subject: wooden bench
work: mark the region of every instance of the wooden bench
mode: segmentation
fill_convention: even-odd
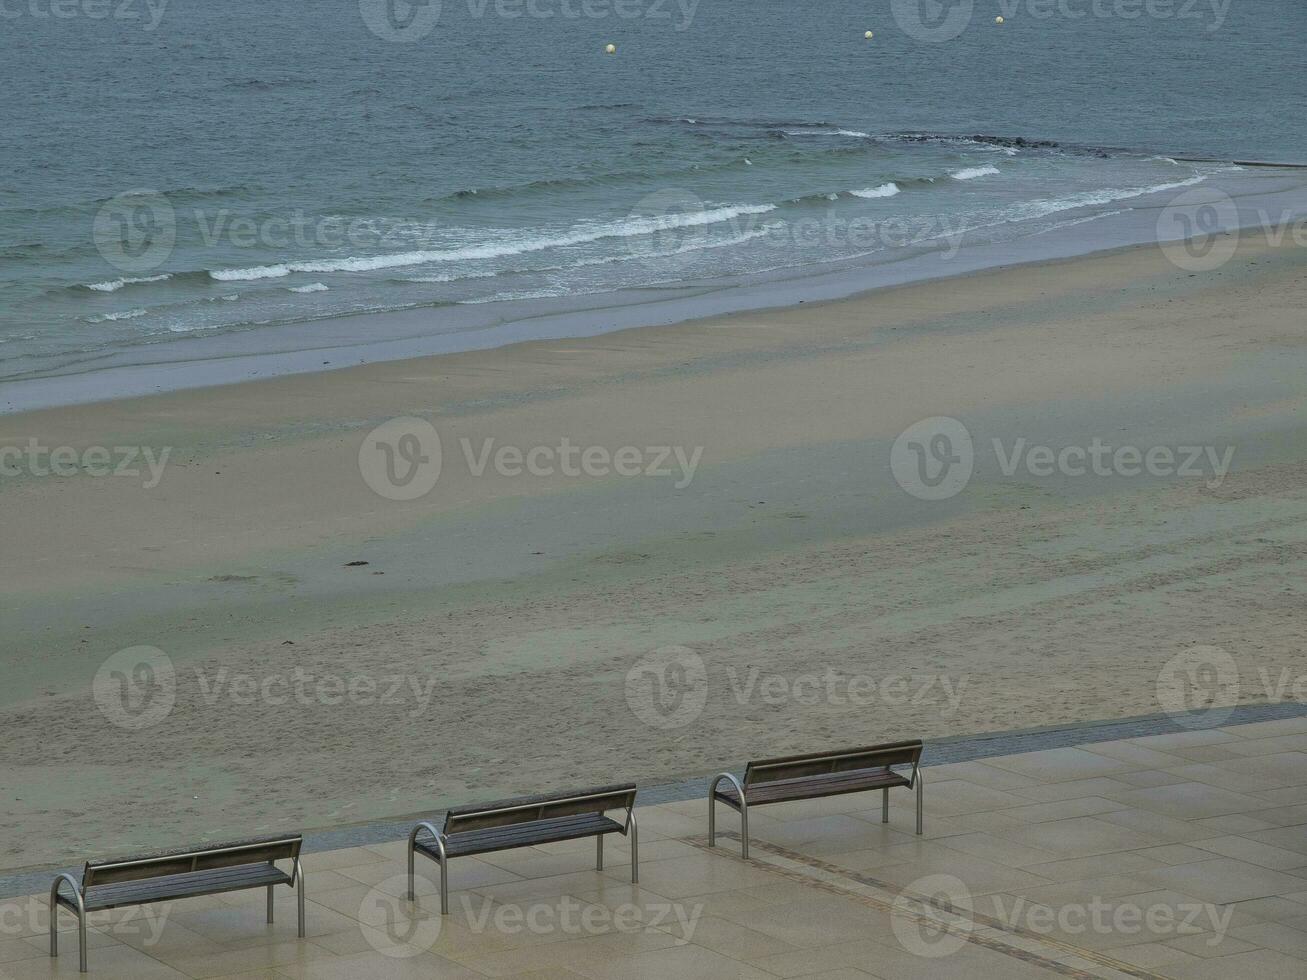
[[[754,806],[882,789],[882,823],[889,820],[889,788],[904,787],[916,790],[916,834],[923,833],[923,782],[919,767],[923,744],[919,739],[852,749],[765,759],[748,763],[742,784],[732,773],[721,773],[712,780],[709,791],[709,846],[715,846],[715,805],[719,801],[737,810],[741,816],[742,857],[748,858],[748,810]],[[911,767],[908,775],[897,771],[895,767]],[[728,784],[724,789],[717,789],[724,782]]]
[[[448,811],[441,830],[429,822],[421,822],[410,832],[408,851],[408,898],[414,901],[414,854],[420,852],[440,865],[441,914],[449,914],[447,862],[451,858],[594,836],[596,840],[597,868],[603,869],[603,837],[618,832],[631,838],[631,882],[638,882],[638,834],[634,812],[636,784],[623,784],[553,795],[540,795],[455,808]],[[626,809],[624,823],[606,816],[608,810]],[[428,836],[419,839],[424,830]]]
[[[85,863],[80,884],[74,876],[63,872],[55,878],[50,891],[50,957],[58,957],[58,909],[63,906],[78,917],[81,972],[87,972],[87,914],[96,911],[262,887],[267,888],[267,923],[274,920],[273,887],[284,884],[298,890],[299,937],[305,936],[305,905],[304,874],[300,863],[301,835],[263,838],[197,849],[141,857]],[[289,874],[277,867],[276,861],[293,862]]]

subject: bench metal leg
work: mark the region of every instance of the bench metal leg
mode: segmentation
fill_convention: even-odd
[[[604,867],[604,852],[603,848],[604,842],[604,835],[596,835],[596,869],[602,871]]]
[[[274,923],[274,894],[272,885],[268,885],[266,891],[266,921],[270,924]]]
[[[78,920],[79,958],[79,970],[83,973],[88,972],[87,925],[82,893],[78,884],[70,875],[60,874],[51,886],[49,903],[50,955],[53,958],[58,956],[58,916],[60,907],[57,901],[57,897],[60,885],[66,881],[70,886],[77,901],[76,915]]]
[[[79,913],[78,918],[79,958],[79,971],[83,973],[88,972],[87,959],[88,955],[87,942],[87,927],[86,918],[83,913]]]
[[[638,870],[639,862],[638,839],[638,828],[633,810],[628,817],[629,828],[629,832],[631,843],[631,863],[632,867],[631,880],[633,884],[638,884],[639,879]]]
[[[443,916],[449,914],[448,883],[446,861],[442,860],[438,862],[440,870],[440,882],[441,912]]]
[[[306,934],[306,887],[305,878],[302,869],[299,869],[297,879],[298,933],[299,938],[305,938]]]
[[[923,794],[924,780],[919,770],[915,773],[916,791],[916,834],[920,836],[923,832]]]
[[[882,812],[882,823],[889,823],[889,789],[887,787],[883,789]]]

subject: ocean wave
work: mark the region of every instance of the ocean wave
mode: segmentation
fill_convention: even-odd
[[[1086,191],[1063,198],[1027,202],[1017,206],[1007,220],[1012,221],[1027,220],[1081,207],[1097,206],[1194,185],[1206,180],[1208,174],[1198,174],[1186,179],[1141,187],[1125,188],[1108,188],[1096,191]]]
[[[85,321],[92,323],[108,322],[133,319],[147,315],[148,311],[144,309],[133,309],[126,311],[88,316]]]
[[[295,287],[288,287],[289,291],[295,293],[312,293],[326,291],[330,288],[321,282],[316,282],[311,284]]]
[[[804,129],[784,129],[780,131],[786,136],[836,136],[866,139],[872,138],[870,134],[862,131],[843,129],[815,128],[806,128]]]
[[[848,193],[856,197],[863,198],[881,198],[894,196],[900,193],[900,189],[897,183],[892,182],[888,182],[878,186],[859,190],[852,190]]]
[[[160,274],[155,276],[139,277],[126,277],[98,283],[85,284],[83,288],[103,292],[114,292],[126,286],[164,281],[171,278],[171,274]]]
[[[580,226],[559,234],[545,234],[498,244],[473,245],[447,249],[431,249],[363,257],[300,261],[234,269],[210,270],[209,276],[218,281],[248,281],[284,277],[294,273],[363,272],[421,264],[495,258],[587,243],[610,238],[629,238],[679,228],[709,225],[748,215],[767,213],[775,209],[775,204],[721,206],[699,211],[658,216],[632,217],[612,222]]]
[[[463,272],[432,276],[420,277],[408,277],[388,281],[409,283],[432,284],[440,284],[473,279],[493,278],[503,273],[488,271],[479,271],[477,272]],[[534,270],[504,270],[505,272],[528,271]]]
[[[997,167],[990,165],[977,166],[979,167],[964,168],[949,175],[954,179],[961,181],[975,179],[980,177],[999,174],[1000,172]]]
[[[1045,234],[1052,231],[1075,226],[1126,213],[1131,209],[1121,208],[1097,213],[1082,217],[1057,222],[1042,230],[1037,234]]]

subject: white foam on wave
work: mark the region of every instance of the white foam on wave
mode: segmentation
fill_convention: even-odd
[[[1108,204],[1137,197],[1195,185],[1205,180],[1207,174],[1199,174],[1186,179],[1142,187],[1126,188],[1109,188],[1097,191],[1089,191],[1071,195],[1065,198],[1028,202],[1020,206],[1014,216],[1007,220],[1025,220],[1076,208]]]
[[[461,281],[467,279],[493,278],[498,274],[489,270],[481,272],[473,272],[455,273],[433,276],[404,278],[405,282],[428,284],[436,284]]]
[[[896,183],[890,182],[878,186],[857,190],[852,190],[849,193],[856,197],[869,199],[891,197],[900,193],[900,189]]]
[[[295,293],[312,293],[326,291],[330,288],[324,284],[319,282],[296,287],[288,287],[289,291]]]
[[[148,315],[146,309],[134,309],[131,310],[87,317],[87,321],[93,323],[109,322],[132,319]]]
[[[127,277],[98,283],[86,284],[85,288],[97,291],[108,292],[114,292],[128,285],[165,281],[171,278],[170,273],[144,277]]]
[[[865,132],[845,129],[812,128],[795,130],[791,129],[782,130],[786,136],[840,136],[854,138],[870,139],[871,135]]]
[[[965,168],[955,172],[950,175],[954,180],[968,180],[975,179],[980,177],[1000,174],[998,168],[992,165],[978,166],[980,167]]]
[[[547,234],[502,243],[386,254],[374,256],[295,262],[236,269],[210,270],[209,277],[221,281],[249,281],[284,277],[294,273],[362,272],[430,263],[489,259],[587,243],[609,238],[628,238],[679,228],[710,225],[746,215],[767,213],[776,209],[774,204],[715,207],[700,211],[651,216],[631,217],[617,221],[580,225],[560,234]]]

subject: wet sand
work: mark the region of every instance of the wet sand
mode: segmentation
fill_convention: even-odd
[[[0,484],[4,529],[0,781],[0,867],[15,869],[100,853],[290,827],[317,828],[438,808],[448,803],[617,778],[668,780],[739,763],[751,755],[912,735],[944,736],[1159,712],[1158,669],[1186,649],[1220,647],[1237,662],[1243,702],[1293,695],[1279,680],[1307,676],[1307,326],[1302,317],[1307,258],[1288,238],[1279,249],[1249,240],[1222,269],[1190,274],[1153,247],[889,289],[842,301],[119,401],[0,417],[0,446],[147,447],[168,461],[156,487],[149,476],[6,477]],[[961,420],[975,443],[975,475],[955,497],[929,501],[904,492],[889,469],[896,436],[935,415]],[[443,448],[439,481],[418,500],[394,500],[370,489],[358,462],[368,432],[399,415],[433,422]],[[1212,449],[1188,476],[1004,473],[1005,459],[1030,447],[1088,447],[1096,440],[1119,449]],[[175,675],[172,710],[144,728],[116,726],[102,707],[104,692],[126,692],[129,724],[157,702],[132,700],[134,672],[91,684],[110,655],[142,644],[163,650]],[[650,653],[684,646],[673,666],[705,670],[704,700],[649,702]],[[552,476],[475,467],[504,445],[552,452]],[[564,473],[564,440],[610,461],[607,475]],[[1202,462],[1233,450],[1227,475]],[[631,476],[611,472],[625,447]]]

